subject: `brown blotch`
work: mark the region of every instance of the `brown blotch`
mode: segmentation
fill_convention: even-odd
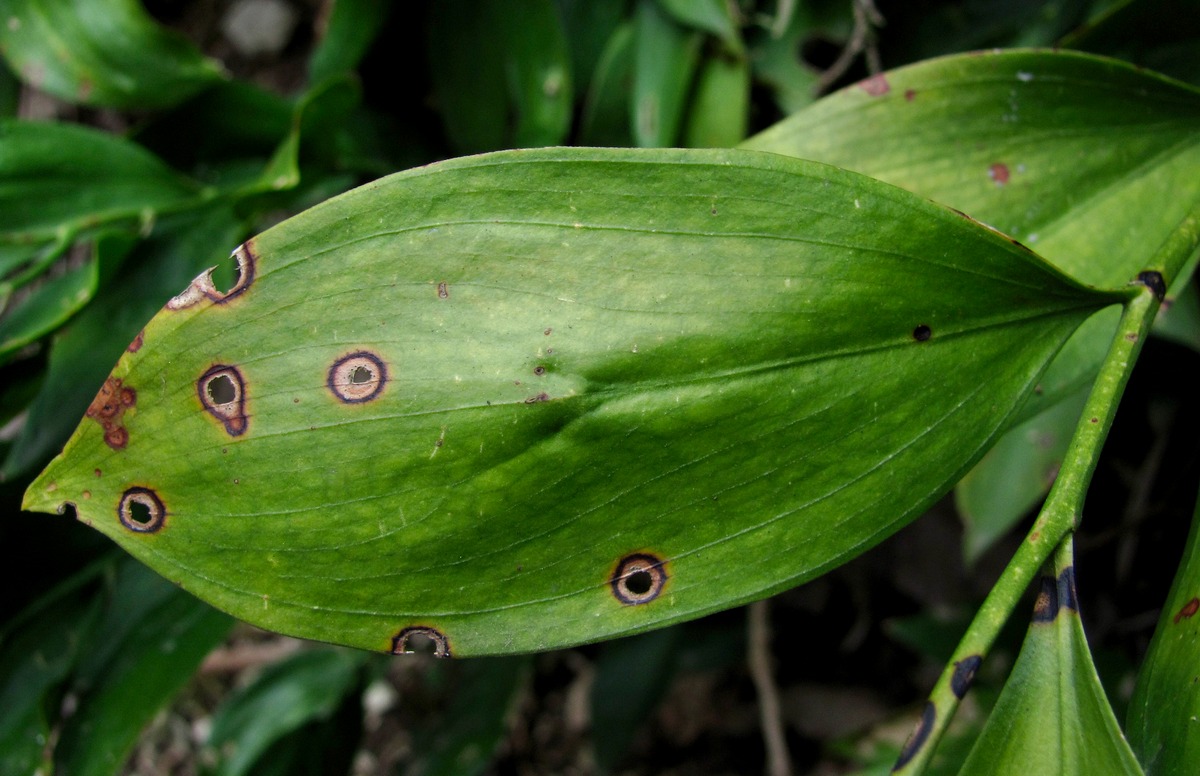
[[[125,491],[117,507],[118,519],[127,529],[139,533],[153,533],[159,531],[165,523],[167,515],[166,508],[157,493],[149,488],[134,485]]]
[[[128,443],[129,435],[123,424],[123,417],[126,410],[136,405],[136,392],[133,388],[123,385],[122,379],[109,376],[84,414],[98,423],[103,430],[106,444],[114,450],[123,449]]]
[[[931,701],[926,701],[919,720],[911,735],[910,735],[892,769],[894,771],[900,770],[920,751],[926,742],[936,722],[936,708]]]
[[[1140,273],[1137,278],[1137,282],[1145,286],[1151,290],[1160,303],[1164,301],[1167,290],[1164,278],[1158,271],[1145,271]]]
[[[448,284],[444,281],[437,284],[437,296],[441,299],[447,299],[449,296],[448,288]]]
[[[1049,623],[1055,621],[1060,607],[1058,581],[1052,577],[1044,576],[1039,579],[1040,586],[1038,594],[1035,600],[1034,610],[1032,618],[1032,623]]]
[[[144,330],[139,332],[127,347],[127,352],[134,353],[140,350],[144,342]]]
[[[904,95],[906,101],[911,102],[914,100],[917,93],[915,89],[909,88],[905,90]]]
[[[610,577],[610,586],[613,594],[623,605],[638,605],[647,603],[659,597],[669,577],[667,573],[664,560],[656,555],[644,552],[631,554],[624,557],[617,563]]]
[[[353,404],[368,402],[378,397],[383,391],[388,379],[388,372],[384,361],[376,354],[364,350],[351,353],[337,359],[330,368],[327,377],[327,387],[340,402]]]
[[[1010,178],[1010,172],[1007,165],[1002,163],[995,163],[989,166],[988,173],[989,177],[998,185],[1004,185],[1008,183]]]
[[[548,394],[544,392],[541,392],[534,396],[529,397],[525,399],[525,404],[533,404],[548,401],[550,398]]]
[[[236,261],[237,280],[227,293],[217,290],[212,279],[213,268],[206,270],[196,277],[185,290],[167,302],[166,308],[175,311],[188,308],[206,299],[216,304],[224,304],[239,296],[248,289],[255,279],[257,272],[257,255],[254,250],[252,239],[235,249],[232,255]]]
[[[235,437],[244,434],[248,426],[248,418],[246,412],[246,388],[245,381],[239,369],[229,365],[218,364],[212,366],[201,375],[197,382],[197,394],[202,405],[211,415],[221,422],[228,434]]]
[[[418,641],[427,640],[433,644],[433,656],[440,658],[446,658],[451,657],[451,651],[448,639],[443,633],[434,628],[426,626],[412,626],[401,629],[392,639],[391,653],[395,655],[404,654],[413,654],[416,650],[412,649],[410,642],[414,640]]]
[[[539,365],[534,368],[533,373],[538,376],[543,376],[547,371],[544,365]]]
[[[551,328],[546,328],[543,333],[546,337],[552,334],[553,329]]]
[[[863,89],[868,95],[875,97],[887,94],[890,90],[890,86],[883,72],[872,76],[859,82],[859,87]]]
[[[1193,597],[1175,614],[1172,620],[1174,624],[1178,624],[1181,620],[1190,618],[1200,611],[1200,598]]]
[[[912,335],[913,339],[919,342],[924,342],[929,340],[932,336],[932,331],[930,327],[924,323],[914,328]]]

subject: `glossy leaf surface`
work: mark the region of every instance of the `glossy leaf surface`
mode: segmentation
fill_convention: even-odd
[[[168,577],[234,615],[284,632],[378,650],[405,650],[412,638],[433,636],[440,651],[463,655],[528,651],[635,632],[741,603],[801,582],[877,543],[942,494],[1005,424],[1059,346],[1090,313],[1120,298],[1079,287],[1003,236],[908,193],[837,168],[743,151],[643,151],[560,149],[475,156],[398,174],[325,203],[262,234],[239,249],[241,280],[224,293],[202,275],[159,314],[119,363],[64,453],[29,487],[26,507],[50,511],[71,502],[82,518]]]
[[[202,56],[187,40],[152,21],[138,0],[0,0],[0,52],[24,81],[59,98],[79,104],[142,109],[174,105],[223,78],[219,64]]]

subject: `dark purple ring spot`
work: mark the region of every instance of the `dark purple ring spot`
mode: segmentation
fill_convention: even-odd
[[[668,577],[663,559],[649,553],[636,553],[624,557],[617,565],[610,579],[610,585],[614,596],[622,603],[628,605],[638,605],[647,603],[659,597]]]
[[[388,380],[388,372],[384,361],[377,355],[368,351],[357,351],[338,358],[330,368],[327,377],[327,387],[340,402],[351,404],[364,403],[377,398],[383,390]]]
[[[154,533],[161,529],[165,523],[167,513],[162,501],[153,490],[138,485],[127,489],[122,496],[117,509],[119,521],[129,530],[139,533]]]

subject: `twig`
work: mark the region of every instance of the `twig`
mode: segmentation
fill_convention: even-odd
[[[761,600],[750,605],[748,615],[748,659],[749,669],[758,694],[760,719],[767,756],[767,776],[791,776],[793,771],[785,737],[778,692],[773,676],[770,648],[771,635],[769,620],[769,600]]]

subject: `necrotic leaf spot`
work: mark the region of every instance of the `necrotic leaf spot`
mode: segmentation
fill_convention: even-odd
[[[613,594],[621,603],[628,605],[638,605],[648,603],[659,596],[668,578],[664,560],[650,553],[634,553],[621,559],[612,574],[610,584]]]
[[[424,626],[411,626],[402,629],[392,639],[392,654],[410,654],[418,652],[431,652],[435,657],[444,658],[451,656],[449,642],[445,635],[435,628]]]
[[[197,382],[197,393],[202,405],[208,413],[220,421],[230,436],[239,436],[245,432],[248,424],[245,408],[246,392],[245,382],[240,371],[234,366],[218,364],[211,367],[203,373]]]
[[[932,330],[928,325],[922,324],[914,328],[912,335],[915,340],[919,342],[924,342],[929,340],[932,335]]]
[[[370,401],[378,397],[383,390],[387,380],[387,369],[382,359],[373,353],[366,351],[358,351],[344,356],[335,361],[328,373],[327,386],[337,399],[345,403],[361,403]]]
[[[162,501],[154,491],[146,487],[134,486],[125,491],[118,505],[118,516],[121,523],[129,530],[140,533],[153,533],[161,529],[165,523],[166,511]]]

